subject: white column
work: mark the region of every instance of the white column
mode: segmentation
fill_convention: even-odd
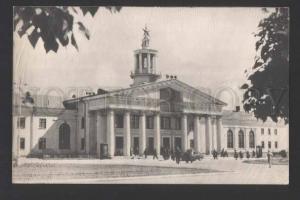
[[[194,116],[194,132],[193,130],[194,136],[195,152],[200,152],[200,133],[199,120],[199,116],[195,115],[197,116]]]
[[[244,134],[245,140],[244,138],[245,143],[244,146],[247,151],[249,148],[249,134],[246,128],[245,127],[244,132],[245,136]]]
[[[148,53],[147,56],[147,64],[148,70],[147,68],[149,74],[150,72],[151,66],[150,57],[150,53]]]
[[[205,148],[206,146],[205,128],[205,119],[202,117],[201,116],[199,123],[199,130],[200,134],[199,132],[200,146],[200,151],[201,153],[205,153],[206,152],[205,150],[207,149]]]
[[[239,130],[236,128],[232,129],[234,130],[234,148],[237,150],[239,148],[238,143],[238,134]]]
[[[222,148],[225,148],[223,135],[222,132],[222,121],[221,117],[218,117],[217,120],[217,151],[221,151]]]
[[[101,140],[101,136],[103,133],[103,126],[102,128],[103,124],[103,116],[102,116],[100,111],[97,111],[97,117],[96,132],[96,142],[97,140],[96,144],[97,156],[100,157],[100,146],[101,142],[104,142],[102,141]]]
[[[138,59],[139,59],[137,55],[139,54],[134,54],[134,73],[138,71],[139,68],[138,63]]]
[[[131,145],[130,138],[131,140],[130,135],[130,112],[126,111],[128,112],[125,112],[124,116],[123,120],[124,119],[124,147],[124,156],[130,156],[130,151]]]
[[[144,151],[146,147],[146,131],[145,120],[146,116],[145,118],[145,113],[142,113],[140,117],[139,130],[139,151],[140,155],[143,155]]]
[[[188,143],[187,138],[188,140],[187,135],[187,115],[185,114],[183,114],[182,119],[181,117],[182,123],[181,128],[182,126],[182,151],[184,151],[184,153],[187,149],[187,141]]]
[[[205,119],[206,125],[205,123],[205,128],[206,132],[205,130],[206,142],[206,152],[207,154],[211,154],[212,147],[211,144],[212,144],[211,141],[211,118],[210,116],[206,116]]]
[[[139,72],[142,73],[142,53],[139,53]]]
[[[33,109],[30,117],[30,146],[29,153],[32,149],[33,151],[33,143],[34,139],[33,128]]]
[[[114,112],[113,110],[109,110],[107,116],[107,135],[108,149],[108,153],[110,157],[112,157],[114,156],[115,146],[115,138],[114,121]]]
[[[216,119],[214,116],[211,121],[211,144],[212,142],[211,146],[211,150],[216,150]]]
[[[153,57],[153,62],[152,60],[153,64],[153,73],[156,73],[156,54],[154,54]]]
[[[156,150],[158,155],[160,155],[160,145],[161,147],[160,142],[160,116],[157,112],[157,114],[155,114],[154,119],[154,147]]]
[[[90,123],[90,115],[88,111],[88,104],[86,101],[85,106],[85,150],[86,154],[89,154],[90,152],[90,144],[89,139],[90,139],[89,135],[90,131],[89,127]]]

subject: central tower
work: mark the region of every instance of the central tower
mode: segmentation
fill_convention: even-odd
[[[142,40],[142,48],[134,51],[134,59],[135,63],[134,70],[131,74],[130,76],[133,80],[133,84],[130,86],[133,86],[145,83],[154,82],[160,78],[161,78],[161,75],[157,74],[156,71],[156,65],[157,55],[158,51],[153,49],[149,49],[150,34],[148,29],[146,25],[143,30],[144,32],[144,36]]]

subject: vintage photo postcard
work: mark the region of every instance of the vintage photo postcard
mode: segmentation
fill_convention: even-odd
[[[289,185],[289,7],[131,7],[15,6],[13,10],[13,86],[12,183],[137,184],[264,184]]]

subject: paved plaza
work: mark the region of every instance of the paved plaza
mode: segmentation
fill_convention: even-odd
[[[54,159],[20,159],[19,166],[13,168],[13,183],[78,183],[111,184],[115,183],[128,184],[288,184],[289,170],[287,165],[274,165],[270,168],[265,164],[251,164],[243,162],[247,159],[240,160],[236,160],[232,158],[221,158],[214,160],[210,157],[206,157],[202,160],[191,163],[180,162],[179,166],[173,160],[153,160],[149,157],[148,159],[115,158],[111,160],[85,159],[66,159],[62,160]]]

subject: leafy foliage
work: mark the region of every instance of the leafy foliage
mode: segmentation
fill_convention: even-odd
[[[254,64],[248,76],[248,79],[251,84],[245,84],[240,87],[245,90],[243,98],[244,109],[248,112],[254,112],[255,117],[262,119],[265,122],[269,116],[274,122],[277,122],[279,118],[283,118],[286,124],[289,120],[289,51],[288,53],[289,45],[289,13],[288,8],[276,8],[269,16],[260,21],[259,26],[259,32],[254,36],[258,37],[256,44],[256,50],[258,55],[256,56]]]
[[[79,30],[84,34],[87,39],[90,39],[90,34],[88,30],[82,22],[74,22],[74,15],[81,11],[84,16],[89,13],[94,16],[98,10],[99,7],[72,7],[66,6],[44,7],[23,7],[16,6],[14,9],[14,31],[17,31],[20,37],[27,34],[28,39],[33,47],[35,47],[40,37],[42,39],[46,52],[52,51],[57,52],[59,46],[59,42],[62,46],[66,46],[71,43],[78,51],[78,46],[73,31],[74,24],[78,25]],[[105,7],[113,13],[121,11],[121,7]],[[22,23],[21,27],[16,30],[19,23]],[[33,29],[31,33],[28,33],[33,26]]]

